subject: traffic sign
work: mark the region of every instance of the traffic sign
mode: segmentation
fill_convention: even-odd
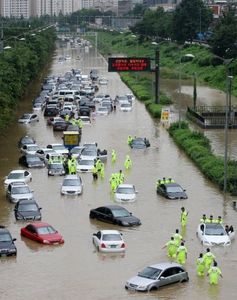
[[[151,70],[150,63],[150,58],[140,57],[111,57],[109,58],[108,59],[108,72],[130,72],[149,71]]]

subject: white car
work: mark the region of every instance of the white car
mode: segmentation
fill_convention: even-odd
[[[60,144],[54,143],[56,144],[51,144],[47,145],[47,148],[52,149],[57,153],[60,154],[65,155],[63,154],[68,154],[69,152],[67,148],[64,148],[66,147],[62,144]]]
[[[93,147],[88,147],[84,148],[81,152],[80,157],[80,159],[88,159],[95,160],[97,157],[97,149]]]
[[[85,159],[80,159],[77,164],[77,172],[81,172],[86,173],[91,172],[93,171],[94,163],[95,162],[94,159],[88,158],[83,158]]]
[[[103,252],[125,252],[126,247],[125,244],[124,239],[123,241],[122,235],[119,231],[115,230],[101,230],[96,233],[94,233],[92,238],[93,242],[93,243],[98,251]]]
[[[134,185],[130,184],[119,184],[115,191],[115,195],[116,201],[123,202],[134,202],[136,200],[136,196],[137,192]]]
[[[41,149],[40,148],[37,144],[28,144],[23,146],[22,146],[20,150],[22,152],[20,153],[27,154],[36,154],[37,151]]]
[[[132,104],[128,101],[126,102],[121,103],[119,107],[121,111],[123,111],[127,112],[132,111]]]
[[[80,118],[84,126],[85,125],[91,125],[91,120],[89,116],[81,116],[78,118]]]
[[[214,246],[218,245],[227,246],[231,244],[231,240],[233,237],[232,235],[228,235],[223,225],[218,223],[200,223],[197,230],[197,235],[201,241],[202,244],[206,246]]]
[[[131,93],[127,93],[126,96],[128,99],[128,101],[133,102],[135,100],[135,96]]]
[[[104,94],[100,94],[96,95],[93,99],[93,102],[98,103],[99,103],[103,100],[101,99],[104,99],[106,95]]]
[[[26,113],[22,115],[18,120],[18,122],[23,124],[27,124],[35,122],[38,122],[39,120],[39,116],[37,114],[33,113]]]
[[[108,83],[108,79],[104,78],[106,77],[101,77],[98,82],[100,85],[107,85]]]
[[[32,180],[32,176],[30,172],[26,170],[13,170],[5,177],[4,186],[7,187],[10,183],[15,182],[23,182],[27,183],[31,181]]]
[[[83,185],[81,177],[80,177],[77,175],[67,175],[64,179],[61,188],[61,194],[64,195],[78,195],[82,194],[83,190]]]
[[[105,116],[107,116],[109,113],[109,111],[107,107],[99,107],[96,111],[96,115]]]
[[[45,164],[48,160],[50,155],[57,155],[57,153],[52,149],[46,148],[42,148],[38,150],[37,150],[35,154],[40,158],[43,160],[44,160]]]
[[[83,148],[82,146],[77,146],[73,147],[70,151],[71,156],[77,158],[79,157]]]

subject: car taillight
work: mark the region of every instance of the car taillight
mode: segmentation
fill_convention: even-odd
[[[43,240],[43,243],[45,244],[49,244],[51,243],[47,240]]]
[[[125,244],[124,242],[121,246],[121,248],[125,248]]]
[[[106,248],[106,246],[103,242],[101,245],[101,248]]]

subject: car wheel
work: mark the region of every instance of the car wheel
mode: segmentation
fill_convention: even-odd
[[[95,218],[93,214],[91,214],[88,216],[92,219],[94,219]]]
[[[148,292],[157,291],[159,289],[157,287],[153,286],[149,288],[148,291]]]

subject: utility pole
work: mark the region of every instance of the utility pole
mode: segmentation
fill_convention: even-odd
[[[157,46],[155,53],[155,103],[158,104],[160,103],[159,91],[160,77],[160,54],[159,49]]]

